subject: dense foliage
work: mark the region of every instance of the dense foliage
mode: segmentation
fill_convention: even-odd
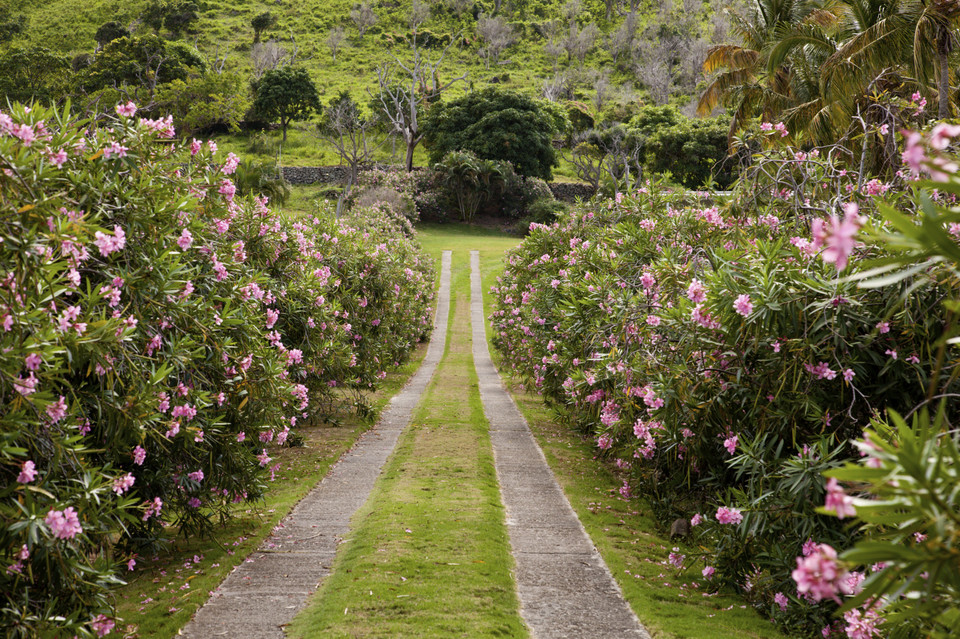
[[[950,319],[940,301],[950,287],[933,273],[914,268],[905,276],[868,289],[841,275],[865,271],[866,258],[888,255],[883,248],[856,245],[852,235],[875,210],[872,195],[887,192],[891,185],[862,179],[843,167],[843,154],[808,152],[775,145],[761,159],[732,204],[723,208],[667,195],[652,183],[633,193],[587,205],[551,227],[538,226],[508,260],[508,269],[496,288],[495,341],[504,358],[578,428],[596,438],[599,451],[625,472],[624,495],[644,493],[664,523],[678,516],[693,520],[697,538],[709,547],[704,576],[739,589],[793,632],[812,636],[828,623],[838,603],[797,587],[792,577],[800,554],[811,555],[810,541],[842,550],[859,534],[818,510],[828,493],[820,474],[860,456],[849,440],[859,437],[878,410],[910,411],[932,387],[943,393],[956,392],[957,380],[941,362],[939,339]],[[924,195],[892,201],[908,211],[916,211]],[[781,136],[769,125],[768,141]]]
[[[112,627],[108,589],[119,580],[117,571],[141,545],[161,538],[169,525],[184,534],[210,533],[213,524],[231,515],[231,503],[261,496],[272,445],[282,445],[297,421],[323,414],[347,392],[370,387],[403,357],[427,330],[432,283],[431,265],[394,224],[375,213],[340,224],[328,213],[303,221],[287,221],[271,211],[265,199],[237,197],[231,177],[240,159],[218,157],[215,143],[174,143],[171,120],[139,120],[133,103],[119,106],[109,129],[71,120],[68,112],[16,106],[0,116],[0,199],[3,209],[0,300],[0,392],[4,396],[0,416],[0,564],[0,620],[11,636],[46,636],[54,629],[91,637]]]
[[[425,145],[429,148],[431,163],[440,162],[450,151],[469,151],[482,160],[497,160],[510,162],[520,175],[550,180],[557,158],[552,143],[555,136],[563,132],[565,125],[565,115],[558,121],[554,114],[526,95],[494,88],[472,92],[460,98],[434,104],[424,125]]]

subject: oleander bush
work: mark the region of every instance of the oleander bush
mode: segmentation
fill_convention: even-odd
[[[701,561],[710,584],[733,586],[794,634],[818,636],[840,605],[831,597],[813,597],[792,579],[798,555],[818,557],[812,545],[844,549],[861,537],[861,529],[819,510],[829,493],[821,474],[860,456],[852,443],[880,411],[910,411],[932,387],[948,394],[958,391],[952,367],[937,364],[943,357],[939,340],[951,318],[941,302],[952,286],[930,269],[915,269],[865,289],[856,278],[891,255],[885,246],[857,242],[856,233],[867,220],[877,220],[878,195],[913,216],[928,195],[857,176],[831,150],[803,151],[773,144],[770,130],[755,171],[743,177],[734,201],[722,207],[648,184],[636,192],[583,205],[551,226],[533,225],[527,239],[509,255],[506,272],[495,287],[494,340],[505,360],[577,429],[595,438],[599,453],[623,471],[623,495],[644,494],[665,526],[675,517],[693,518],[695,540],[710,550],[688,560],[687,568]],[[851,571],[850,593],[865,571]]]
[[[231,503],[262,496],[271,443],[282,443],[298,419],[321,415],[333,402],[351,399],[334,388],[369,388],[425,334],[432,287],[432,266],[411,240],[373,214],[349,226],[324,213],[309,221],[288,220],[270,209],[266,198],[239,198],[231,177],[240,159],[218,157],[215,143],[177,142],[171,119],[146,120],[135,116],[136,106],[127,103],[106,127],[72,119],[69,111],[15,105],[0,115],[0,242],[0,390],[1,394],[0,501],[0,618],[10,637],[105,635],[114,625],[108,593],[136,549],[170,535],[166,528],[185,534],[216,534],[216,524],[231,515]]]

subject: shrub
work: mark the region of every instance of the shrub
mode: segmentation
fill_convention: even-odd
[[[570,422],[596,440],[600,455],[615,462],[629,478],[623,493],[643,492],[662,521],[702,512],[698,536],[713,549],[702,558],[716,570],[715,581],[733,586],[797,633],[817,633],[838,607],[833,601],[812,602],[793,597],[796,557],[808,539],[843,549],[858,535],[817,511],[827,495],[820,475],[859,454],[850,444],[880,408],[910,410],[930,387],[956,393],[957,381],[937,365],[937,341],[947,322],[939,301],[947,290],[937,278],[915,268],[900,281],[865,289],[837,272],[856,273],[864,268],[864,258],[884,256],[879,248],[862,248],[850,258],[833,243],[872,212],[872,200],[856,193],[857,176],[796,158],[796,150],[783,149],[793,169],[819,176],[816,197],[784,218],[741,201],[723,210],[662,193],[654,184],[614,200],[584,205],[552,226],[533,226],[529,237],[508,257],[508,269],[494,290],[498,301],[493,317],[496,345],[503,355]],[[810,218],[834,215],[813,228],[836,229],[810,237]],[[774,601],[778,593],[794,606],[782,614]]]
[[[438,102],[431,107],[423,127],[425,144],[429,147],[431,164],[441,162],[451,151],[469,151],[481,159],[509,162],[520,175],[538,177],[549,180],[557,160],[552,144],[553,138],[560,131],[556,118],[566,116],[561,109],[545,108],[529,97],[516,93],[495,88],[489,88],[482,91],[473,92],[449,102]]]
[[[136,120],[130,103],[107,128],[95,128],[60,111],[16,105],[0,118],[0,203],[8,212],[0,244],[0,358],[2,499],[0,503],[0,620],[13,636],[44,636],[65,632],[89,638],[113,623],[108,589],[119,581],[116,571],[139,545],[158,539],[169,525],[183,535],[210,533],[214,523],[230,516],[232,502],[259,497],[272,445],[282,444],[296,422],[346,398],[337,390],[369,388],[403,357],[427,329],[432,285],[431,265],[412,242],[381,221],[361,227],[338,224],[331,214],[305,221],[288,221],[270,211],[264,198],[238,199],[230,177],[240,161],[233,156],[218,162],[214,143],[175,144],[172,120]]]

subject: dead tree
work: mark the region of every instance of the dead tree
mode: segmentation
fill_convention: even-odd
[[[466,73],[445,83],[441,82],[438,71],[448,51],[457,39],[453,39],[443,50],[436,61],[426,59],[417,44],[416,32],[414,32],[411,47],[411,57],[407,60],[403,60],[392,54],[393,62],[382,65],[377,69],[379,92],[378,98],[382,107],[384,116],[389,123],[392,130],[403,138],[406,145],[406,155],[405,166],[408,171],[412,171],[414,150],[423,138],[420,119],[421,115],[438,96],[453,84],[466,78]]]

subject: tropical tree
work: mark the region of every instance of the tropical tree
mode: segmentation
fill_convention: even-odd
[[[283,143],[287,141],[287,128],[290,122],[306,119],[321,109],[319,98],[315,85],[306,70],[302,68],[284,67],[266,72],[254,85],[255,97],[253,107],[256,113],[270,122],[280,121]]]

